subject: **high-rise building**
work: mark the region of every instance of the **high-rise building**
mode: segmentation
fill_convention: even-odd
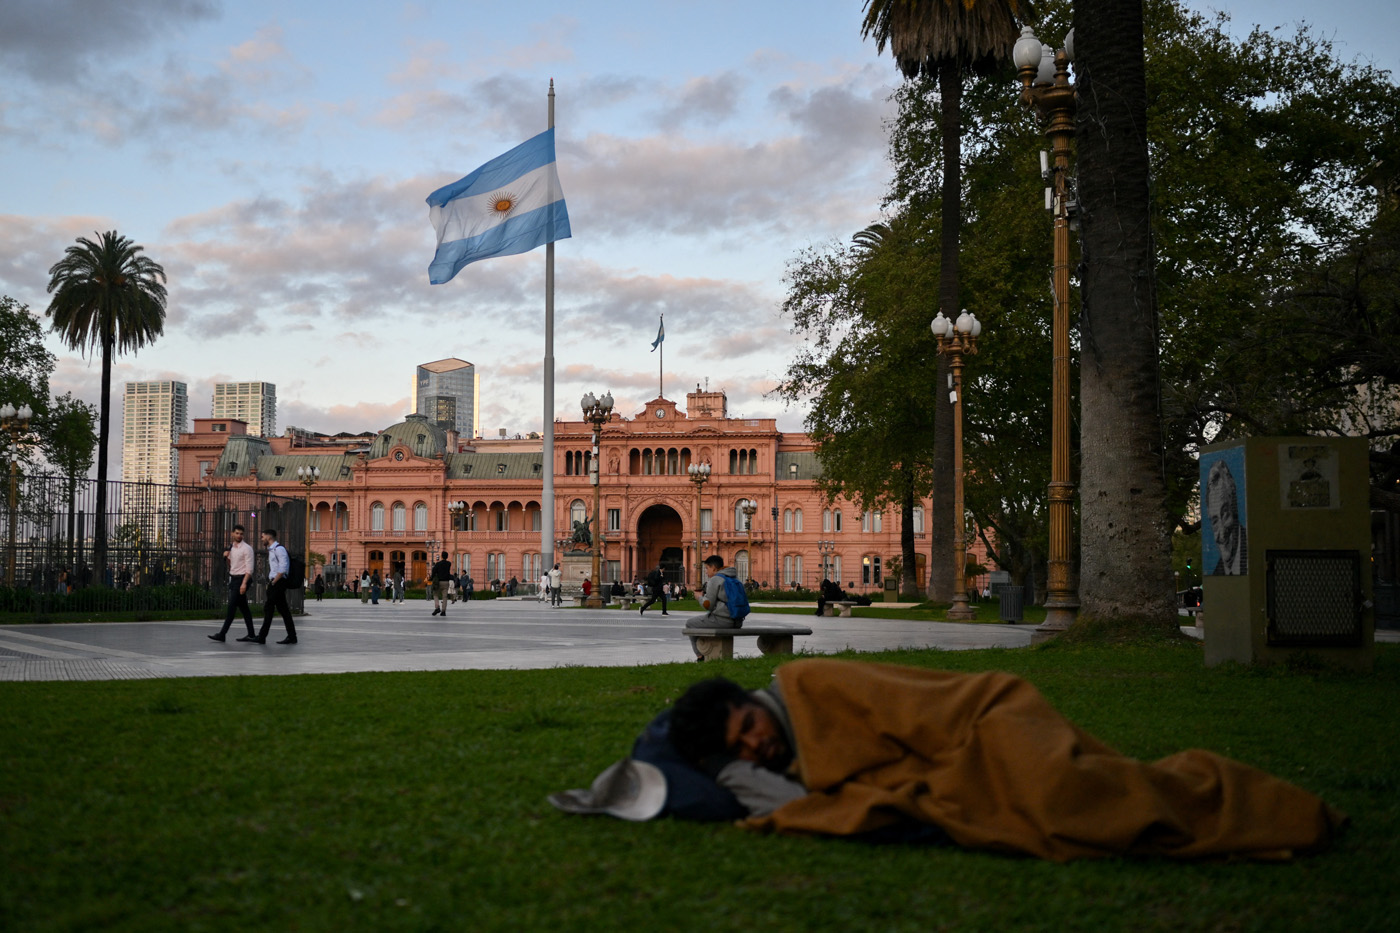
[[[247,434],[266,437],[276,435],[276,384],[256,382],[215,383],[211,417],[243,420],[247,425]]]
[[[469,439],[478,435],[480,426],[479,405],[479,379],[474,364],[455,358],[450,358],[418,365],[413,387],[413,411],[441,424],[445,428],[454,428],[462,439]]]
[[[188,397],[186,383],[173,381],[126,382],[123,409],[122,486],[122,510],[124,523],[139,525],[151,541],[172,530],[176,504],[166,487],[177,483],[178,459],[173,445],[188,428]],[[116,540],[116,544],[137,545],[138,541]]]

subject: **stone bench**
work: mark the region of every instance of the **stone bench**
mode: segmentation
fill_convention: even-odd
[[[629,610],[635,607],[640,600],[635,597],[625,595],[618,598],[618,602],[621,608],[625,611]]]
[[[793,637],[799,635],[811,635],[813,631],[809,627],[787,625],[757,624],[737,628],[702,626],[685,626],[682,631],[683,635],[696,638],[696,648],[705,660],[729,659],[733,658],[733,642],[735,637],[752,636],[757,637],[757,644],[762,654],[791,654],[793,650]]]
[[[859,604],[854,601],[832,601],[826,603],[820,615],[831,617],[832,616],[851,617],[851,608]]]

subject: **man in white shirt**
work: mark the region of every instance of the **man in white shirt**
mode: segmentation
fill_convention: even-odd
[[[241,609],[247,629],[247,635],[236,640],[242,642],[256,641],[250,607],[246,595],[254,570],[254,549],[244,541],[245,527],[238,523],[232,530],[232,545],[223,553],[229,568],[229,596],[226,617],[218,634],[207,636],[212,640],[224,642],[236,611]]]
[[[562,597],[561,593],[562,581],[562,572],[558,563],[555,563],[547,574],[549,582],[550,596],[550,602],[553,607],[557,607],[562,605]]]
[[[285,548],[277,540],[276,529],[267,529],[262,532],[262,540],[268,556],[268,586],[264,606],[264,618],[260,631],[253,641],[264,645],[271,626],[274,610],[279,610],[288,635],[277,644],[294,644],[298,642],[286,594],[289,584],[290,558]]]

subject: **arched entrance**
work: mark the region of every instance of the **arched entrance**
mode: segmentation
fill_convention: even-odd
[[[644,510],[638,520],[635,574],[641,578],[660,561],[668,581],[680,583],[685,581],[683,527],[681,516],[669,506],[657,504]]]

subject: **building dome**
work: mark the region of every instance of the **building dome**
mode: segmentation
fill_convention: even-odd
[[[431,458],[447,452],[446,433],[444,429],[424,415],[410,413],[404,421],[384,429],[376,438],[370,450],[370,457],[375,458],[386,456],[395,446],[402,445],[418,457]]]

